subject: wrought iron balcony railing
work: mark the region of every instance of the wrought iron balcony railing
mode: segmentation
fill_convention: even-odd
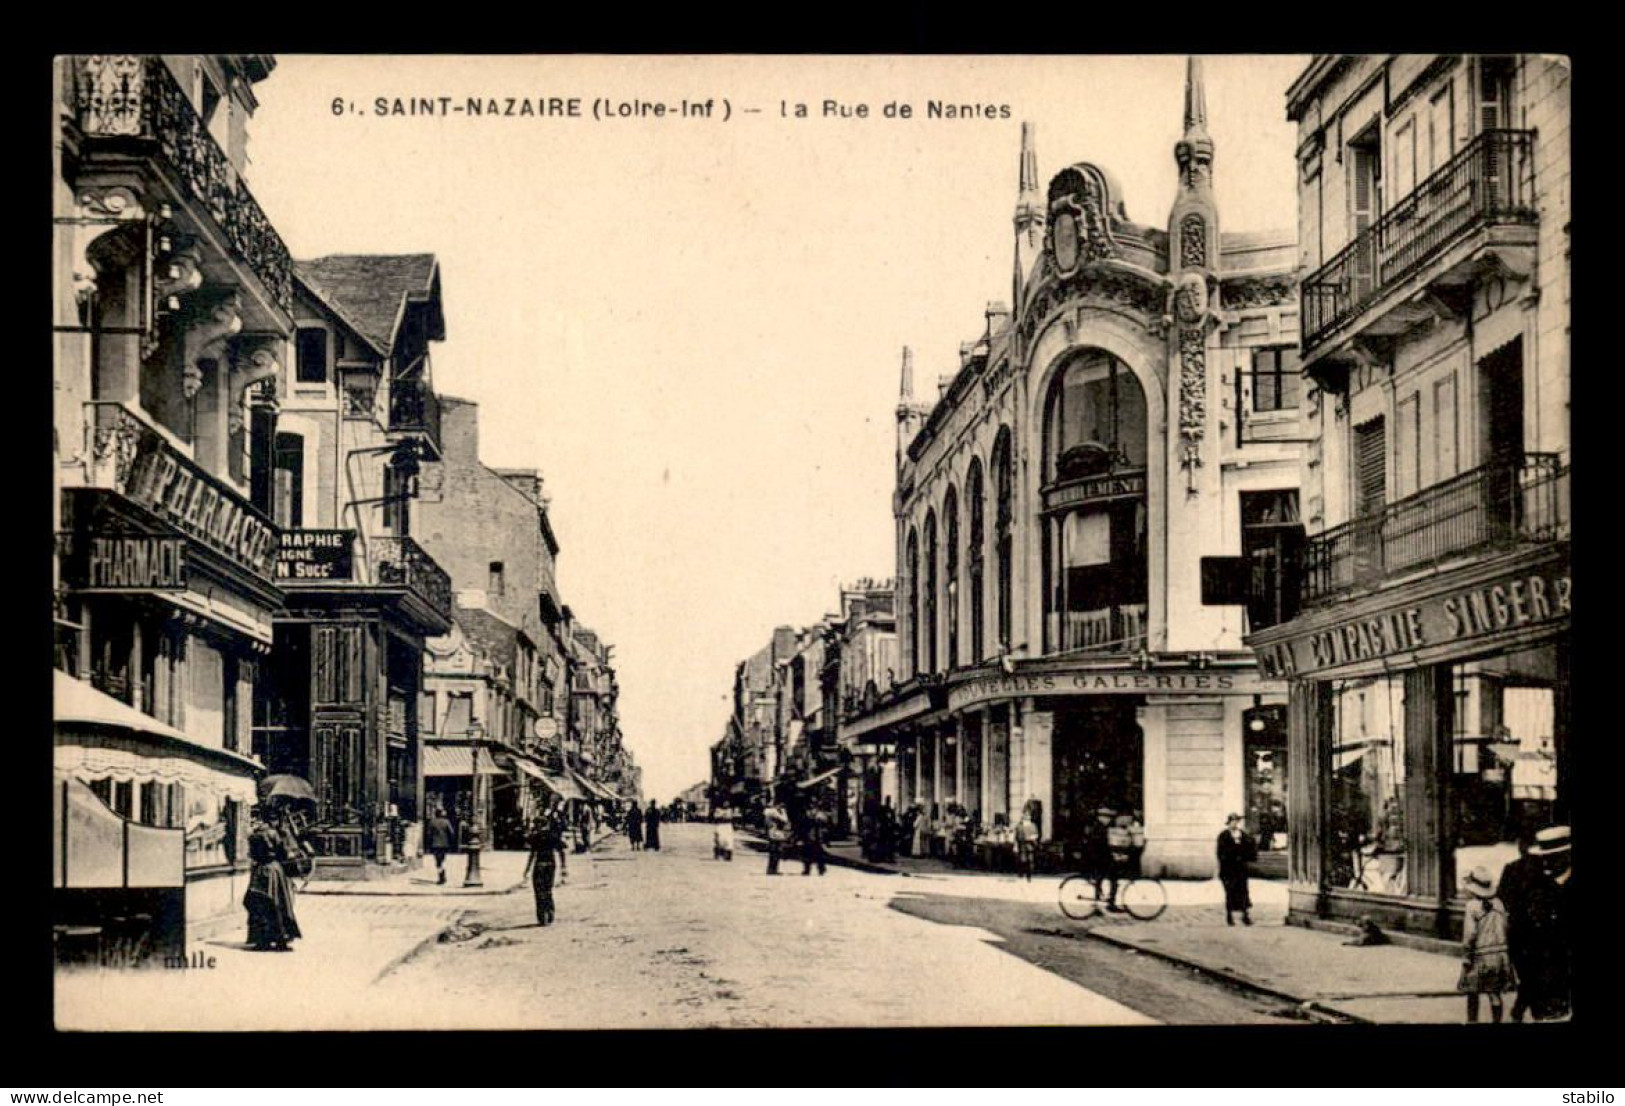
[[[133,55],[96,55],[77,57],[73,66],[76,123],[87,139],[155,144],[189,194],[211,217],[278,306],[287,312],[292,307],[292,265],[287,247],[160,57]]]
[[[379,584],[402,584],[414,591],[447,620],[451,620],[453,609],[453,590],[450,576],[411,537],[372,537],[367,543],[367,556],[374,581]]]
[[[1382,217],[1302,283],[1301,292],[1305,352],[1328,339],[1402,282],[1410,278],[1470,232],[1494,224],[1529,225],[1537,220],[1533,182],[1532,131],[1493,130],[1484,132],[1392,206]]]
[[[1304,550],[1302,596],[1305,606],[1327,602],[1355,589],[1373,587],[1390,578],[1459,556],[1522,542],[1546,542],[1566,539],[1569,532],[1569,469],[1556,454],[1530,454],[1514,460],[1482,466],[1386,506],[1380,513],[1360,518],[1310,538]]]
[[[415,432],[424,434],[438,452],[441,447],[441,401],[427,381],[420,376],[391,379],[389,386],[389,430],[393,432]]]

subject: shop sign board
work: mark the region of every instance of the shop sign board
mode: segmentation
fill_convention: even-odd
[[[288,530],[281,533],[277,554],[276,573],[279,580],[298,582],[303,581],[350,580],[353,575],[353,557],[356,530]]]
[[[1463,644],[1509,632],[1565,623],[1572,613],[1571,583],[1568,565],[1565,561],[1520,571],[1407,604],[1373,611],[1258,648],[1260,664],[1266,674],[1277,679],[1297,677]]]
[[[66,583],[80,592],[179,592],[187,589],[186,539],[174,536],[131,534],[92,535],[75,537],[73,555],[64,560]]]
[[[1182,667],[1173,669],[1133,670],[1087,670],[994,676],[970,680],[948,690],[948,709],[955,711],[984,702],[1014,698],[1114,694],[1166,695],[1261,694],[1275,689],[1267,687],[1253,669],[1220,670]]]
[[[158,434],[149,430],[141,433],[129,470],[114,490],[205,546],[266,581],[273,581],[277,544],[276,530],[269,521],[245,499],[166,443]]]

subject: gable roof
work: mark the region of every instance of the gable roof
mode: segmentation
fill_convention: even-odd
[[[294,260],[295,275],[313,294],[328,304],[382,354],[389,355],[409,303],[417,302],[429,305],[429,337],[444,340],[444,319],[441,307],[438,262],[433,254],[404,255],[332,255],[310,260]]]

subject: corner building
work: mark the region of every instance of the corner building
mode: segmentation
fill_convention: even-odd
[[[912,357],[904,352],[895,500],[900,681],[843,727],[843,737],[895,753],[901,803],[961,804],[989,827],[1034,809],[1051,868],[1075,864],[1083,832],[1098,806],[1140,811],[1147,830],[1146,872],[1204,878],[1214,873],[1213,840],[1229,811],[1243,811],[1268,850],[1285,849],[1284,684],[1266,681],[1242,639],[1247,626],[1278,617],[1283,563],[1298,542],[1297,318],[1291,233],[1222,234],[1200,61],[1187,68],[1183,137],[1174,150],[1180,185],[1164,229],[1130,221],[1121,190],[1104,167],[1083,161],[1057,171],[1040,192],[1032,129],[1023,125],[1015,235],[1013,306],[989,304],[981,339],[965,345],[934,406],[915,400]],[[1245,557],[1260,586],[1253,606],[1202,606],[1202,557]]]
[[[1541,56],[1320,55],[1287,92],[1287,116],[1298,124],[1305,426],[1309,439],[1303,482],[1307,528],[1297,617],[1251,636],[1268,671],[1290,681],[1291,919],[1372,917],[1382,926],[1456,939],[1462,924],[1461,878],[1480,865],[1496,878],[1524,835],[1570,818],[1569,217],[1569,78],[1564,60]]]

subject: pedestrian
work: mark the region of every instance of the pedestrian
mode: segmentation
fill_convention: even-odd
[[[1462,945],[1464,952],[1458,990],[1466,994],[1468,1023],[1479,1022],[1479,995],[1487,996],[1493,1023],[1500,1023],[1503,1019],[1502,993],[1513,988],[1517,982],[1508,949],[1507,913],[1496,897],[1488,869],[1480,866],[1473,869],[1462,882],[1469,899],[1465,908]]]
[[[627,834],[632,851],[640,851],[643,846],[643,815],[640,807],[635,803],[630,806],[627,816],[626,823]]]
[[[426,844],[435,861],[438,884],[446,884],[445,860],[447,853],[455,846],[455,832],[442,807],[436,806],[426,828]]]
[[[1217,838],[1218,875],[1224,889],[1227,925],[1235,925],[1234,914],[1240,912],[1244,926],[1251,926],[1248,864],[1256,858],[1256,848],[1253,838],[1245,830],[1240,814],[1231,814],[1227,819],[1225,828]]]
[[[560,851],[560,843],[556,839],[559,822],[545,813],[532,821],[526,841],[530,852],[524,875],[531,878],[538,926],[547,926],[553,924],[555,912],[553,893],[557,855]]]
[[[900,854],[905,857],[911,857],[915,855],[917,850],[917,828],[920,815],[919,804],[912,804],[904,811],[899,824],[899,836],[898,845]]]
[[[815,864],[821,877],[826,874],[826,853],[824,845],[827,829],[828,815],[819,807],[811,811],[805,822],[803,841],[803,877],[808,875]]]
[[[1572,896],[1570,827],[1554,826],[1539,831],[1529,852],[1541,862],[1542,873],[1527,889],[1522,907],[1527,977],[1521,981],[1520,995],[1527,993],[1529,1011],[1536,1021],[1566,1020],[1570,1016],[1572,997]]]
[[[249,837],[249,856],[252,866],[243,904],[248,914],[248,944],[257,951],[291,951],[289,942],[302,936],[294,911],[294,891],[283,866],[289,857],[286,839],[268,809],[256,807],[252,813],[252,825]]]
[[[713,832],[713,851],[714,859],[721,859],[731,862],[734,848],[734,832],[731,820],[723,819],[715,824]]]
[[[1529,855],[1535,836],[1527,828],[1518,834],[1518,857],[1504,866],[1497,882],[1497,897],[1506,911],[1508,927],[1508,951],[1514,973],[1518,981],[1518,988],[1510,1015],[1511,1022],[1522,1022],[1530,1006],[1536,984],[1526,985],[1524,981],[1531,978],[1527,955],[1527,897],[1535,881],[1543,878],[1542,863],[1540,857]]]
[[[1122,912],[1122,908],[1115,903],[1119,883],[1118,868],[1113,857],[1110,834],[1115,818],[1115,811],[1109,807],[1099,807],[1096,812],[1096,820],[1085,828],[1083,843],[1083,856],[1084,870],[1089,876],[1094,886],[1096,903],[1101,900],[1101,884],[1109,880],[1109,891],[1106,897],[1106,910],[1112,912]]]
[[[661,812],[652,798],[649,802],[644,821],[645,841],[647,848],[656,851],[660,851],[660,827],[662,819]]]
[[[1024,805],[1020,819],[1015,830],[1015,840],[1018,877],[1030,882],[1035,868],[1036,852],[1039,841],[1039,829],[1033,817],[1030,805]]]
[[[776,801],[764,811],[766,832],[768,843],[768,857],[767,876],[778,876],[781,857],[785,844],[790,840],[791,832],[789,817],[782,804]]]
[[[883,800],[879,813],[879,826],[877,834],[878,852],[876,859],[885,862],[892,860],[896,854],[898,829],[896,813],[892,805],[891,797],[887,796]]]

